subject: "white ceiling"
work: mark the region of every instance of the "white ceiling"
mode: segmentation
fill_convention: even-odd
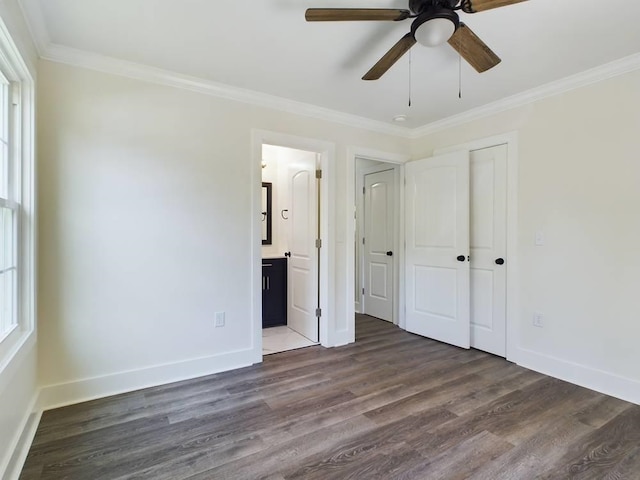
[[[534,0],[473,15],[460,14],[463,20],[504,60],[499,66],[481,75],[465,63],[462,69],[463,99],[458,98],[458,55],[447,45],[432,49],[416,45],[412,51],[411,73],[407,54],[380,81],[366,82],[359,79],[410,27],[410,22],[372,22],[306,23],[303,16],[307,7],[342,7],[407,8],[408,0],[265,0],[261,1],[215,0],[23,0],[32,29],[40,29],[39,36],[53,43],[285,98],[391,124],[395,114],[408,115],[407,128],[419,127],[604,64],[640,52],[640,2],[625,0]],[[412,81],[412,108],[408,107],[410,77]]]

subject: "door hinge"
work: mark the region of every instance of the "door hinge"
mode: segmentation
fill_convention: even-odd
[[[316,169],[316,178],[318,179],[322,179],[322,170],[318,169],[317,171]]]
[[[322,240],[320,239],[316,239],[315,245],[317,249],[323,248],[322,247]]]
[[[365,244],[365,239],[363,236],[362,243],[364,246]]]
[[[362,291],[362,295],[365,295],[365,290],[363,287]]]
[[[366,193],[366,187],[363,187],[363,195],[367,194]]]
[[[317,308],[315,314],[316,317],[320,317],[322,316],[322,312],[321,308]]]

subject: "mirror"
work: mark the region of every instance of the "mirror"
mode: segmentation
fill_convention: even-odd
[[[264,182],[262,184],[262,245],[272,245],[272,183]]]

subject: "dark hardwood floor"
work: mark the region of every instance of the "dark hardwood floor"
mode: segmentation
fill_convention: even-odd
[[[20,479],[152,479],[156,480],[203,479],[359,479],[565,479],[640,479],[640,407],[530,371],[483,352],[463,350],[406,333],[385,322],[361,316],[357,322],[357,344],[329,350],[315,347],[268,356],[262,365],[45,412]]]

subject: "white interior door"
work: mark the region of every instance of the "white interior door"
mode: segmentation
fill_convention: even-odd
[[[506,357],[506,239],[507,197],[507,145],[503,145],[470,152],[471,204],[471,231],[470,240],[471,262],[470,292],[471,306],[471,347]]]
[[[394,240],[395,223],[394,219],[395,211],[395,170],[389,170],[364,175],[364,243],[363,247],[364,255],[364,296],[364,313],[390,322],[393,322],[394,266]]]
[[[314,157],[307,156],[291,164],[289,168],[290,205],[289,212],[289,238],[288,285],[288,326],[302,335],[313,341],[318,343],[318,319],[315,312],[318,307],[318,251],[316,247],[316,240],[318,236],[318,201],[316,171],[316,163]]]
[[[464,348],[470,348],[469,265],[469,158],[467,152],[456,152],[406,164],[406,270],[406,326],[408,331]]]

